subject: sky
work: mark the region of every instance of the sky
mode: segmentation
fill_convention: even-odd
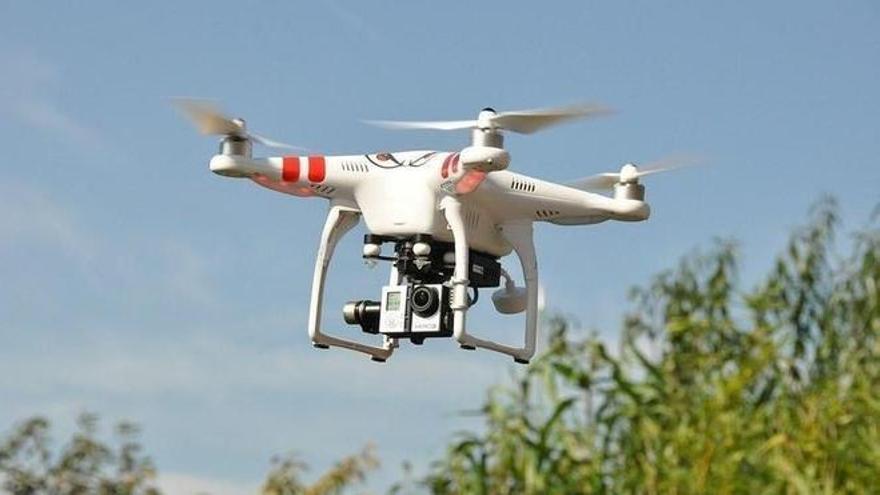
[[[880,4],[872,1],[828,2],[371,2],[326,0],[313,2],[0,2],[0,405],[0,433],[34,413],[50,417],[61,440],[80,411],[97,411],[108,424],[125,418],[142,424],[145,449],[154,457],[168,494],[254,492],[275,454],[295,451],[317,471],[373,442],[384,464],[369,486],[377,491],[399,477],[404,460],[420,468],[439,456],[456,430],[479,428],[479,419],[458,414],[479,407],[489,386],[505,381],[515,367],[509,358],[483,351],[463,353],[448,339],[403,347],[383,366],[342,350],[316,351],[309,345],[305,325],[314,255],[327,206],[324,200],[293,198],[208,172],[216,141],[199,135],[168,105],[171,96],[213,97],[259,133],[332,155],[410,149],[456,150],[467,143],[465,133],[403,133],[367,127],[362,119],[470,119],[484,106],[506,110],[581,102],[597,102],[617,109],[615,116],[557,127],[536,135],[507,137],[514,171],[559,182],[681,153],[706,156],[706,165],[646,179],[653,217],[645,223],[568,227],[537,225],[536,240],[546,311],[564,314],[611,342],[616,340],[629,289],[719,237],[737,239],[743,259],[743,283],[754,284],[823,193],[838,197],[845,229],[864,226],[880,197]],[[361,225],[340,244],[328,281],[327,322],[343,333],[340,307],[346,300],[377,297],[387,266],[369,270],[360,261]],[[501,317],[483,306],[476,311],[477,331],[515,342],[521,337],[522,317]]]

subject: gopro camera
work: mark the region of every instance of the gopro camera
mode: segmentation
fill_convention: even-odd
[[[380,310],[379,333],[398,338],[410,338],[418,341],[427,337],[448,337],[452,335],[450,296],[449,288],[442,284],[411,284],[398,286],[383,286]]]

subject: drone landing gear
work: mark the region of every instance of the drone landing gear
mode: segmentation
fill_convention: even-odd
[[[347,232],[358,223],[360,215],[359,210],[339,205],[332,205],[322,232],[313,278],[309,316],[309,336],[314,347],[327,349],[331,346],[344,348],[368,354],[373,361],[384,362],[392,353],[395,346],[394,339],[385,336],[381,347],[372,346],[346,339],[332,336],[323,332],[321,328],[324,286],[326,277],[326,272],[339,239]]]
[[[453,313],[453,336],[462,349],[472,350],[482,348],[509,355],[518,363],[527,364],[535,351],[537,323],[537,265],[533,240],[533,231],[531,222],[501,224],[501,233],[511,245],[519,258],[525,279],[526,291],[526,323],[523,347],[515,347],[476,337],[465,331],[466,313],[472,302],[468,298],[469,276],[469,249],[460,201],[449,195],[440,203],[454,236],[455,267],[452,282],[451,306]],[[397,339],[384,335],[382,346],[373,346],[323,333],[321,328],[324,286],[326,278],[326,272],[339,239],[359,222],[360,213],[356,209],[339,205],[332,205],[322,232],[314,273],[309,314],[309,333],[313,346],[317,348],[341,347],[369,355],[374,362],[385,362],[397,346]],[[398,274],[392,270],[392,283]]]
[[[533,239],[532,222],[511,223],[501,225],[501,233],[512,246],[520,261],[525,280],[527,294],[526,315],[526,323],[523,347],[514,347],[475,337],[465,331],[466,315],[469,306],[467,292],[468,283],[469,249],[460,201],[452,196],[447,196],[440,203],[453,234],[455,247],[455,270],[452,280],[453,335],[463,349],[473,350],[477,347],[488,349],[511,356],[518,363],[527,364],[535,352],[537,327],[537,309],[538,281],[537,263]]]

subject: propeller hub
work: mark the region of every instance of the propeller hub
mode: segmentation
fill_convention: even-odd
[[[638,169],[633,163],[628,163],[623,165],[620,171],[619,176],[619,183],[637,183],[639,175],[638,173]]]
[[[478,115],[476,127],[481,130],[490,130],[496,127],[491,120],[497,115],[494,109],[487,107],[482,109]]]

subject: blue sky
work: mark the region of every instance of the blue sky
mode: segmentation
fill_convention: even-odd
[[[508,139],[514,170],[552,180],[565,180],[686,151],[710,157],[707,166],[651,178],[647,189],[654,215],[647,223],[571,228],[538,226],[539,261],[548,309],[564,312],[613,342],[629,289],[717,235],[741,240],[746,283],[767,267],[814,200],[825,192],[838,196],[847,227],[862,225],[880,198],[880,6],[875,2],[479,2],[257,2],[95,3],[4,2],[0,7],[0,349],[0,430],[31,414],[47,414],[66,432],[82,409],[138,421],[170,492],[236,493],[257,486],[273,454],[294,449],[318,469],[372,441],[385,462],[373,486],[395,478],[405,458],[419,466],[440,455],[450,432],[479,425],[455,412],[478,406],[488,385],[504,380],[513,366],[510,360],[484,352],[462,353],[448,340],[402,349],[383,367],[346,351],[312,351],[305,334],[307,296],[325,202],[292,198],[210,174],[206,167],[216,143],[195,133],[166,103],[174,95],[215,97],[259,132],[329,154],[406,149],[453,149],[466,143],[465,134],[393,133],[364,126],[360,119],[463,119],[490,105],[502,110],[594,100],[619,109],[618,115]],[[343,325],[335,309],[350,298],[375,297],[386,272],[365,270],[359,259],[359,229],[340,246],[329,282],[329,321]],[[489,334],[518,340],[522,320],[492,316],[484,306],[476,320]]]

